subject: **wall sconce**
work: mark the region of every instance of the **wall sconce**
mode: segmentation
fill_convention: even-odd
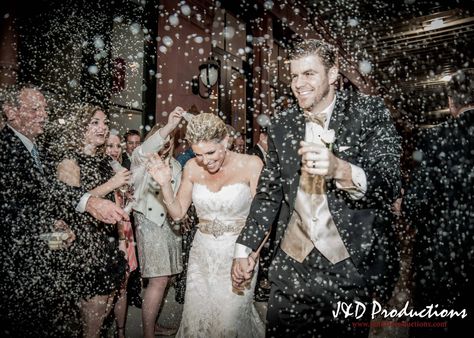
[[[211,88],[217,83],[219,75],[219,66],[218,62],[211,57],[209,57],[206,63],[201,64],[199,67],[199,76],[194,76],[191,82],[192,93],[206,99],[210,97],[212,90]],[[207,94],[203,95],[201,94],[200,85],[201,81],[207,89]]]

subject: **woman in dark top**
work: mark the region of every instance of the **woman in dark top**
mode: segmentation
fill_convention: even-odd
[[[84,337],[99,337],[100,328],[104,319],[110,311],[115,293],[119,288],[124,278],[127,266],[124,251],[126,250],[121,225],[109,225],[97,221],[88,215],[77,213],[75,223],[70,225],[76,235],[76,241],[69,250],[70,266],[75,282],[72,292],[76,293],[81,302],[80,307],[82,317]],[[72,186],[82,186],[93,195],[113,199],[113,191],[121,186],[129,183],[130,177],[129,171],[125,169],[115,174],[109,162],[109,158],[104,154],[104,146],[108,133],[108,120],[103,110],[99,107],[85,106],[80,111],[73,127],[73,131],[70,138],[73,149],[67,152],[57,169],[58,179]]]

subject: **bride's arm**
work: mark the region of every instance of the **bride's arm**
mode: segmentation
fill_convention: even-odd
[[[254,251],[250,248],[238,243],[235,244],[234,258],[231,270],[232,284],[235,291],[238,295],[243,291],[245,287],[249,287],[250,283],[260,252],[270,235],[271,231],[271,226],[265,234],[265,237],[260,244],[257,250]],[[261,171],[263,167],[263,163],[258,156],[250,156],[250,160],[246,162],[246,168],[249,179],[250,188],[253,198],[255,196]]]
[[[251,154],[250,159],[251,159],[246,167],[248,171],[250,188],[251,189],[252,197],[254,197],[256,193],[257,185],[258,187],[258,182],[261,172],[263,168],[263,163],[259,157]]]
[[[163,200],[166,207],[169,215],[176,221],[180,220],[186,215],[187,211],[191,204],[192,200],[192,192],[193,184],[190,176],[191,168],[190,170],[191,163],[185,166],[181,179],[181,183],[178,190],[176,196],[172,189],[171,182],[167,182],[166,184],[162,186]]]
[[[253,198],[255,196],[259,178],[261,172],[263,168],[263,163],[258,156],[251,156],[251,161],[249,161],[249,165],[247,167],[249,171],[250,179],[250,187]],[[270,227],[267,232],[265,238],[264,238],[256,252],[251,252],[250,256],[255,262],[258,257],[260,252],[270,235],[272,228]]]

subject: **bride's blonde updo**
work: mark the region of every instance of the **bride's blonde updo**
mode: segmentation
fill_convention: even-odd
[[[225,124],[223,120],[216,115],[211,113],[201,113],[201,114],[194,116],[189,123],[186,129],[186,133],[185,137],[189,143],[194,144],[201,142],[215,141],[216,142],[223,140],[227,134],[227,129]]]

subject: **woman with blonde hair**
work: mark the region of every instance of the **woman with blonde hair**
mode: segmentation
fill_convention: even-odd
[[[114,311],[116,326],[117,338],[125,337],[125,328],[128,308],[127,303],[128,296],[127,291],[127,287],[130,274],[138,268],[138,263],[135,250],[135,243],[132,225],[130,221],[122,221],[121,223],[123,243],[125,247],[123,249],[126,255],[128,266],[128,270],[124,280],[116,296],[116,300],[114,306]],[[116,132],[110,132],[106,142],[106,153],[111,159],[112,168],[117,172],[125,169],[122,165],[122,147],[120,135]],[[121,187],[117,190],[115,190],[114,195],[115,201],[118,206],[123,208],[125,206],[127,199],[127,193],[122,191],[125,187]]]
[[[106,144],[106,154],[109,156],[114,160],[122,164],[122,153],[123,149],[120,136],[117,132],[115,134],[111,131],[107,139]]]
[[[132,206],[134,213],[139,259],[142,277],[148,279],[148,284],[145,290],[142,308],[143,336],[149,338],[158,335],[169,335],[174,333],[172,329],[162,327],[155,325],[166,288],[171,276],[182,272],[181,241],[180,229],[174,229],[167,218],[166,208],[163,201],[163,195],[159,186],[146,171],[146,166],[150,155],[154,154],[167,161],[172,179],[171,190],[176,191],[180,184],[182,170],[180,164],[172,157],[173,151],[174,139],[170,136],[176,128],[181,120],[184,111],[181,107],[177,107],[169,115],[167,124],[163,127],[158,124],[151,129],[142,145],[136,148],[132,154],[131,169],[134,177],[135,201]]]
[[[76,214],[74,223],[70,225],[76,235],[76,239],[69,251],[69,264],[71,271],[75,274],[74,278],[75,282],[70,291],[77,294],[80,301],[84,337],[99,337],[100,329],[104,319],[110,311],[115,292],[120,286],[123,281],[127,267],[124,253],[119,250],[119,243],[123,236],[121,226],[109,225],[98,221],[87,214]],[[81,187],[95,196],[113,199],[113,192],[121,186],[129,183],[130,174],[126,169],[115,174],[109,163],[110,159],[104,154],[106,138],[108,134],[108,119],[103,108],[85,105],[77,113],[69,136],[70,143],[62,161],[58,164],[57,171],[58,179],[71,186]]]
[[[172,175],[167,163],[156,156],[149,163],[149,172],[162,188],[162,198],[170,216],[177,220],[183,218],[192,201],[195,206],[199,221],[198,228],[190,252],[183,315],[177,337],[264,337],[264,326],[253,304],[253,291],[257,280],[253,279],[248,289],[241,291],[233,290],[230,275],[235,241],[245,223],[263,164],[258,157],[233,152],[227,149],[229,138],[224,122],[217,115],[204,113],[192,118],[187,127],[186,138],[190,143],[196,157],[188,161],[184,169],[180,187],[176,196],[172,187]]]

